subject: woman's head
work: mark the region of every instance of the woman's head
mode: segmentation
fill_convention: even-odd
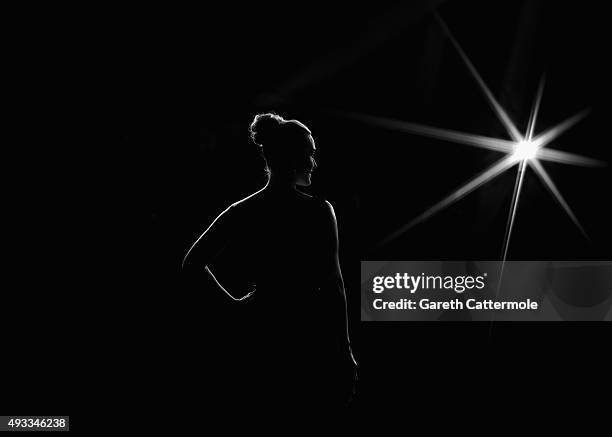
[[[260,147],[266,163],[268,173],[276,178],[303,186],[311,185],[311,172],[317,167],[314,159],[315,145],[311,132],[304,124],[296,120],[286,120],[277,114],[266,113],[256,115],[250,126],[251,139]]]

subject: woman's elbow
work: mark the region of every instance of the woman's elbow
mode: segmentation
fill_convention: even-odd
[[[183,258],[181,265],[181,271],[186,273],[194,271],[199,268],[204,269],[206,265],[198,260],[193,254],[189,253]]]

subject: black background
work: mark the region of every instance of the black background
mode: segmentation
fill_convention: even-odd
[[[352,409],[363,410],[387,404],[465,403],[467,394],[489,399],[520,395],[527,405],[542,403],[544,396],[580,391],[576,399],[586,399],[590,390],[610,381],[605,376],[608,327],[601,323],[494,324],[420,323],[360,323],[359,274],[360,260],[499,260],[515,174],[509,171],[385,246],[376,248],[377,242],[498,159],[499,153],[366,125],[342,115],[352,111],[490,136],[508,138],[470,74],[433,17],[436,8],[519,130],[524,130],[540,76],[547,74],[536,134],[589,107],[590,115],[555,141],[550,147],[611,162],[612,154],[607,137],[609,28],[598,2],[508,1],[444,1],[364,4],[225,3],[221,6],[140,6],[60,11],[61,18],[45,20],[45,30],[33,37],[37,51],[21,53],[23,58],[39,56],[43,82],[27,79],[43,102],[44,114],[63,139],[74,136],[80,144],[65,155],[32,140],[23,153],[41,152],[21,186],[35,186],[36,197],[20,196],[22,232],[15,233],[21,245],[16,254],[20,291],[11,295],[6,308],[35,303],[26,314],[14,311],[4,318],[7,337],[23,345],[36,341],[41,350],[3,355],[10,379],[5,386],[5,403],[12,408],[34,406],[41,412],[66,408],[90,414],[89,405],[142,409],[142,413],[185,410],[199,414],[222,368],[242,365],[223,361],[241,327],[241,312],[206,279],[200,284],[186,284],[179,272],[180,261],[193,241],[224,208],[265,185],[264,165],[247,133],[254,114],[270,110],[302,121],[314,132],[318,166],[307,192],[327,198],[334,206],[339,224],[341,259],[349,305],[352,341],[360,367],[360,384]],[[585,239],[532,171],[526,175],[508,259],[537,260],[611,260],[610,169],[544,164],[591,239]],[[91,128],[53,112],[68,87],[75,102],[70,108],[96,124]],[[129,227],[127,210],[141,210],[127,237],[113,229]],[[110,230],[117,238],[106,253],[98,241]],[[131,278],[110,275],[124,258]],[[44,381],[69,381],[63,390],[50,390]],[[101,219],[102,224],[83,225],[82,214]],[[56,337],[72,344],[68,349],[56,348]],[[103,255],[99,263],[89,256],[92,248]],[[81,180],[95,179],[94,188],[83,188]],[[44,265],[36,276],[27,268]],[[39,217],[47,218],[39,234]],[[44,99],[51,88],[54,100]]]
[[[208,280],[198,286],[179,287],[178,264],[189,245],[226,206],[264,185],[263,164],[248,136],[247,126],[255,113],[271,110],[307,123],[316,139],[319,167],[307,191],[327,198],[335,207],[339,222],[342,265],[349,303],[352,339],[360,366],[361,382],[353,407],[360,410],[387,403],[408,403],[412,397],[462,403],[466,395],[499,396],[555,393],[598,386],[606,342],[603,324],[496,324],[491,332],[489,324],[381,324],[359,322],[358,276],[361,260],[472,259],[499,260],[515,174],[508,172],[384,247],[376,248],[375,243],[499,158],[498,153],[368,126],[341,115],[345,112],[370,114],[503,138],[508,137],[471,76],[432,15],[434,5],[518,128],[524,130],[540,77],[547,74],[536,134],[589,107],[591,114],[557,140],[552,147],[612,162],[606,138],[608,108],[604,67],[609,32],[601,21],[603,12],[583,3],[450,1],[345,6],[237,5],[208,9],[188,18],[186,11],[140,16],[146,32],[129,21],[125,27],[134,31],[126,58],[128,84],[125,147],[140,146],[150,175],[145,184],[150,198],[154,287],[153,299],[173,303],[174,317],[188,316],[180,339],[167,341],[178,356],[188,356],[202,387],[211,387],[197,369],[214,361],[223,368],[223,352],[234,335],[239,335],[241,309],[229,304]],[[591,239],[585,239],[532,171],[526,177],[508,259],[539,260],[610,260],[612,236],[609,204],[610,170],[544,163]]]

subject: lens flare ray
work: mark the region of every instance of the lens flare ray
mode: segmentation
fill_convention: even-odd
[[[586,109],[577,114],[567,119],[561,123],[545,132],[537,136],[532,141],[540,147],[544,147],[561,135],[564,132],[573,126],[587,116],[590,111],[589,109]]]
[[[478,84],[481,90],[485,95],[489,103],[513,140],[517,142],[522,140],[523,138],[519,131],[506,112],[495,98],[478,72],[461,47],[448,28],[445,22],[436,13],[436,18],[451,42],[468,68],[474,78]]]
[[[533,135],[541,101],[545,79],[543,75],[539,83],[537,94],[530,116],[528,124],[526,139],[528,141],[532,141]]]
[[[343,113],[356,120],[398,131],[413,133],[442,140],[474,146],[505,153],[512,153],[514,149],[515,143],[511,141],[455,131],[431,126],[407,122],[369,115],[349,113]]]
[[[547,161],[580,166],[601,167],[607,166],[607,163],[603,161],[574,154],[554,149],[539,149],[537,153],[538,159]]]
[[[378,246],[381,246],[396,238],[407,231],[415,225],[424,221],[441,210],[456,202],[485,183],[491,180],[515,164],[508,156],[498,161],[486,170],[458,189],[428,209],[420,215],[398,229],[378,243]]]
[[[546,186],[551,192],[559,203],[582,233],[588,240],[589,238],[582,226],[569,206],[552,180],[544,168],[541,163],[536,160],[529,161],[529,163],[536,171],[536,173],[542,180]]]
[[[524,178],[525,171],[525,161],[520,161],[518,168],[517,177],[511,203],[510,213],[507,225],[506,234],[504,241],[503,255],[502,258],[504,260],[506,259],[515,218],[522,186]]]

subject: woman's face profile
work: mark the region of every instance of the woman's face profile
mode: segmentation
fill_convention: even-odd
[[[311,178],[312,172],[317,166],[314,158],[315,150],[315,143],[313,138],[310,134],[306,136],[306,143],[303,156],[299,158],[298,167],[296,170],[296,184],[300,186],[307,186],[311,185]]]

